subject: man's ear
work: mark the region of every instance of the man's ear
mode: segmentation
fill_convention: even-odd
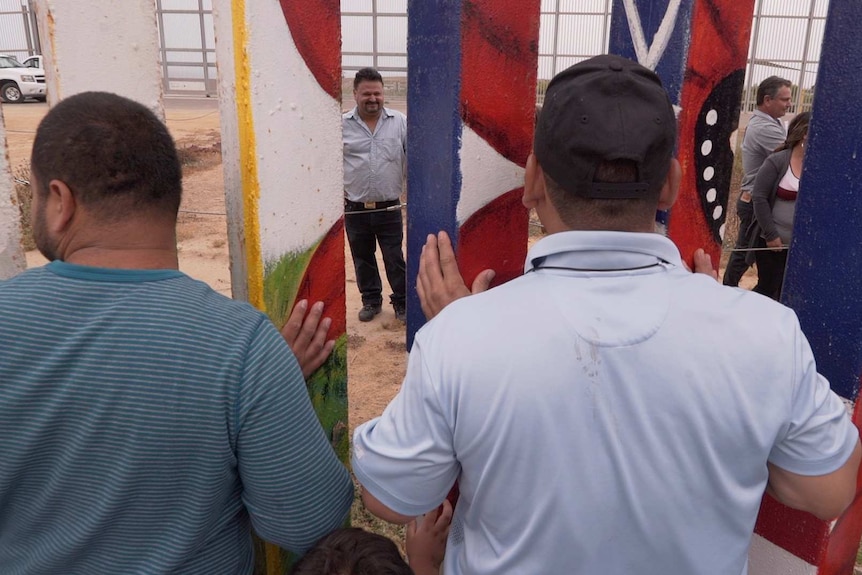
[[[528,209],[535,208],[537,204],[545,198],[546,192],[544,175],[541,167],[536,160],[535,155],[531,152],[527,160],[525,172],[525,182],[522,200],[523,205]]]
[[[666,210],[671,208],[677,199],[682,177],[680,162],[675,158],[672,158],[666,179],[660,193],[658,205],[658,210]]]
[[[70,225],[78,209],[77,201],[73,192],[66,183],[57,179],[49,181],[45,213],[46,223],[50,230],[55,233],[62,233],[66,231]]]

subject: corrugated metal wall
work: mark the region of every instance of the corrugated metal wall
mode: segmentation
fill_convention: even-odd
[[[0,0],[0,53],[12,55],[21,60],[31,55],[40,53],[38,34],[36,32],[35,19],[30,9],[29,2],[20,0]]]
[[[212,0],[155,0],[161,45],[160,52],[165,93],[173,94],[217,95],[217,76],[214,29],[212,11]]]
[[[793,81],[794,103],[793,113],[810,108],[829,0],[756,0],[742,111],[753,111],[757,84],[768,76],[777,75]],[[542,8],[540,40],[538,101],[542,100],[544,85],[541,80],[548,80],[556,73],[584,59],[607,51],[612,0],[542,0]]]
[[[406,76],[407,66],[407,0],[342,0],[342,63],[344,76],[347,77],[360,68],[368,66],[374,67],[386,75]]]
[[[756,85],[768,76],[775,75],[788,79],[793,83],[794,108],[790,112],[795,113],[810,109],[817,73],[828,5],[828,0],[760,0],[756,3],[748,65],[746,71],[746,87],[743,100],[743,111],[754,110]],[[851,43],[859,39],[846,39]]]

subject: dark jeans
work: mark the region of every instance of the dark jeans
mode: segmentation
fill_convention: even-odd
[[[788,254],[787,250],[778,251],[764,250],[755,252],[758,275],[758,283],[752,290],[767,296],[777,301],[780,299]],[[762,238],[758,238],[757,247],[767,247],[765,242]]]
[[[380,245],[386,276],[393,293],[389,296],[392,306],[404,309],[405,304],[406,284],[406,267],[402,249],[403,233],[401,210],[383,211],[366,210],[363,205],[347,201],[345,205],[345,227],[355,269],[357,285],[360,291],[363,305],[373,305],[377,306],[382,304],[382,284],[375,255],[376,243]],[[382,205],[398,205],[401,200],[395,200]]]
[[[751,239],[748,233],[754,218],[753,206],[752,202],[745,202],[738,198],[736,206],[739,222],[738,234],[734,249],[738,250],[749,248]],[[746,251],[735,251],[730,254],[723,278],[723,284],[736,287],[739,283],[742,277],[750,266],[746,261]]]

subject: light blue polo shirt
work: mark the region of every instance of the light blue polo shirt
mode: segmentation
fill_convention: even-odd
[[[744,573],[753,527],[767,479],[767,460],[798,474],[826,474],[839,468],[850,456],[858,436],[842,402],[817,373],[811,351],[793,311],[757,294],[722,286],[706,275],[686,272],[674,244],[659,235],[615,232],[564,232],[545,237],[528,252],[525,275],[490,291],[456,301],[417,333],[402,390],[380,417],[356,428],[352,469],[361,483],[384,504],[404,515],[418,515],[438,505],[457,479],[460,489],[444,565],[445,574],[612,573],[726,575]]]

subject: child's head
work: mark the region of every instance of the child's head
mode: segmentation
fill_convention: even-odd
[[[356,528],[343,528],[330,533],[315,544],[293,567],[290,575],[415,575],[401,556],[395,543],[388,538]]]

